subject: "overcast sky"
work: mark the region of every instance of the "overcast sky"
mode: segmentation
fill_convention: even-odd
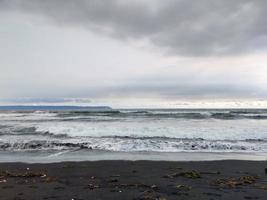
[[[73,103],[87,103],[91,105],[102,104],[118,107],[239,107],[267,107],[267,0],[261,0],[163,0],[27,0],[0,0],[0,101],[5,104],[12,103],[65,103],[69,101]]]

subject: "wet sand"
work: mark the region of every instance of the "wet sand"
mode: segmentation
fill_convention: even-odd
[[[42,164],[10,163],[0,163],[0,200],[30,200],[47,199],[78,200],[102,200],[106,199],[119,200],[175,200],[180,199],[193,200],[242,199],[267,199],[267,175],[264,170],[267,168],[267,161],[241,161],[230,160],[226,161],[181,162],[153,161],[104,161],[82,162],[69,162]]]

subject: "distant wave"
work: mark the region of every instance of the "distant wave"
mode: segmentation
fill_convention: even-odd
[[[28,111],[22,112],[24,111],[9,112],[5,111],[0,113],[3,120],[16,121],[48,121],[54,120],[65,121],[96,121],[123,120],[129,118],[137,118],[160,119],[198,119],[202,120],[207,119],[233,120],[238,119],[253,119],[258,120],[267,119],[267,110],[254,110],[256,109],[248,110],[185,110],[177,110],[120,110],[86,111],[82,110],[76,111],[65,111],[67,110],[59,111],[34,111],[32,112]]]
[[[35,137],[42,136],[47,136],[55,138],[68,138],[70,137],[66,134],[55,134],[51,133],[48,131],[37,131],[36,127],[13,127],[7,126],[3,127],[4,126],[0,127],[0,136],[24,136],[22,135],[28,136],[26,135]]]
[[[267,119],[267,111],[254,111],[256,110],[250,111],[198,111],[198,112],[193,110],[191,111],[165,111],[153,111],[149,110],[145,111],[140,110],[128,111],[113,110],[111,111],[95,112],[85,111],[87,112],[82,111],[68,112],[60,113],[59,112],[58,117],[67,118],[65,117],[90,116],[99,116],[118,117],[122,118],[133,117],[156,118],[163,118],[192,119],[212,119],[210,118],[217,119],[253,119]]]

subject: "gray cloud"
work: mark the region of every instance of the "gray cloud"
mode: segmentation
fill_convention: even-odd
[[[181,98],[190,99],[232,99],[257,98],[255,99],[262,98],[264,99],[267,98],[267,90],[265,89],[262,90],[255,86],[249,86],[243,87],[242,85],[222,83],[214,84],[207,84],[203,83],[198,85],[196,84],[174,83],[170,84],[154,83],[142,83],[140,84],[134,84],[124,85],[116,87],[106,88],[99,89],[94,92],[94,90],[90,90],[92,97],[106,97],[110,95],[114,97],[118,96],[147,97],[156,97],[170,99],[177,99]]]
[[[88,103],[92,102],[88,99],[86,98],[0,98],[0,103],[4,103],[21,104],[30,104],[34,103],[39,104],[49,104],[66,103]]]
[[[42,0],[0,0],[0,7],[4,10],[17,10],[46,17],[58,24],[69,26],[79,26],[94,31],[101,32],[115,38],[122,40],[148,40],[152,45],[161,49],[166,53],[172,55],[195,56],[232,55],[247,53],[257,51],[267,46],[267,28],[266,24],[267,14],[267,1],[263,0],[259,0],[255,1],[247,0],[224,1],[220,0],[200,0],[196,1],[190,0],[169,0],[139,1],[117,0]]]
[[[126,103],[140,101],[140,105],[147,100],[163,102],[174,101],[182,99],[193,100],[267,100],[267,64],[266,60],[267,34],[266,20],[267,16],[267,1],[263,0],[252,1],[248,0],[196,0],[94,0],[0,0],[0,43],[4,48],[0,48],[0,103],[29,104],[33,103],[62,104],[70,103],[83,104],[88,103],[88,98],[92,101],[104,100],[108,102],[119,101],[125,99]],[[141,48],[135,48],[135,41],[138,47],[147,44],[151,52]],[[171,57],[157,54],[158,50],[169,55],[174,55],[178,57]]]

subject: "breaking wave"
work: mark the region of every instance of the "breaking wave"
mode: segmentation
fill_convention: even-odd
[[[58,117],[66,118],[75,117],[81,117],[81,119],[89,119],[83,116],[91,117],[89,116],[97,116],[121,118],[134,117],[157,118],[165,118],[188,119],[232,119],[267,119],[267,110],[211,110],[213,111],[205,110],[116,110],[112,111],[99,112],[81,111],[74,111],[66,112],[58,114]]]
[[[9,151],[34,150],[77,150],[81,149],[96,150],[112,151],[129,152],[147,151],[160,152],[267,152],[267,141],[261,140],[226,141],[206,140],[200,138],[196,139],[191,139],[183,138],[179,139],[169,138],[161,138],[157,137],[153,138],[119,137],[101,137],[93,138],[95,137],[79,138],[74,138],[62,140],[56,140],[46,139],[42,140],[38,139],[34,140],[19,140],[11,142],[5,141],[0,141],[0,150]]]

